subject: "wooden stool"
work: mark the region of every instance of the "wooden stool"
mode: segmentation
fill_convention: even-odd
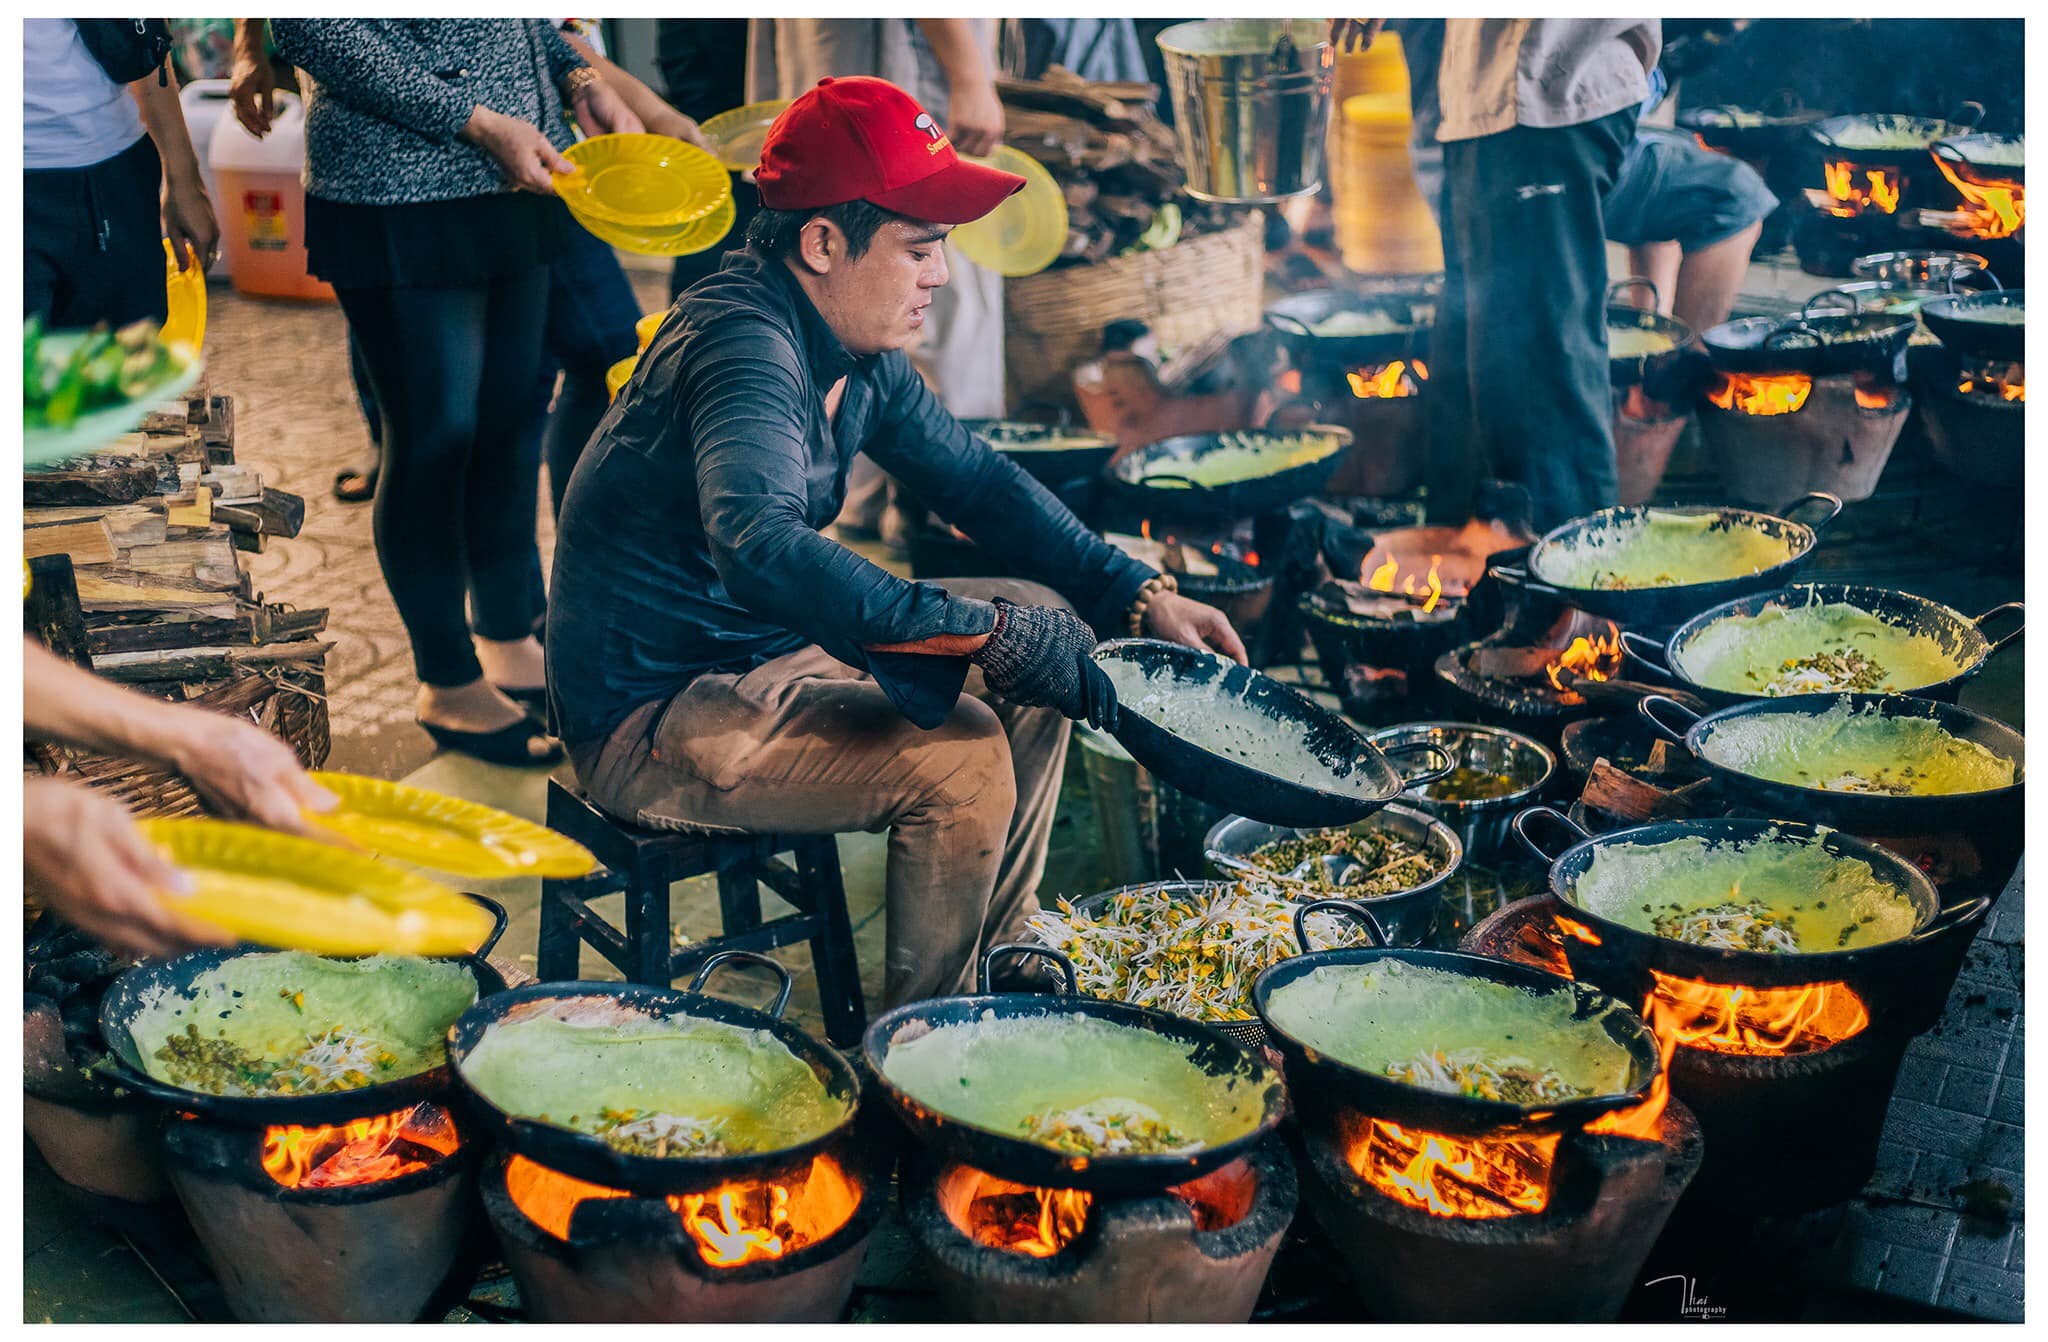
[[[809,940],[828,1039],[840,1048],[857,1044],[867,1018],[834,835],[803,836],[699,830],[659,831],[638,827],[602,812],[579,791],[551,778],[548,787],[547,826],[589,847],[602,866],[588,877],[543,880],[537,973],[545,982],[576,979],[581,944],[586,942],[632,982],[666,986],[723,950],[761,951]],[[723,930],[720,936],[671,953],[670,887],[676,881],[713,872],[717,877]],[[588,901],[623,890],[626,896],[623,934],[589,907]],[[763,882],[800,911],[763,922],[759,885]]]

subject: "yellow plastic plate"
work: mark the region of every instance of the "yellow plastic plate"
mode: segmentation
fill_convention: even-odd
[[[640,355],[636,354],[616,362],[606,371],[605,382],[608,393],[608,400],[613,400],[630,380],[637,367]]]
[[[468,954],[488,938],[495,922],[487,910],[434,880],[322,842],[252,826],[202,818],[170,818],[139,821],[142,832],[171,862],[192,877],[198,889],[188,897],[163,896],[166,903],[181,914],[218,927],[237,938],[275,948],[335,955],[399,954],[438,956]]]
[[[714,210],[704,218],[669,229],[645,230],[631,229],[593,219],[577,216],[578,222],[596,236],[619,249],[643,255],[673,257],[694,254],[714,246],[730,232],[736,219],[736,207],[729,189]]]
[[[165,238],[162,243],[166,259],[167,319],[160,331],[160,338],[166,343],[183,342],[196,351],[202,348],[207,320],[207,292],[204,266],[195,259],[188,268],[180,270],[171,239]]]
[[[1068,214],[1062,191],[1044,167],[1031,157],[1004,144],[987,158],[974,161],[1025,177],[1026,185],[983,218],[956,227],[949,239],[969,261],[1006,277],[1021,277],[1037,274],[1057,260],[1067,240]]]
[[[327,813],[305,812],[306,820],[371,852],[464,877],[489,879],[522,876],[576,877],[588,874],[598,865],[589,850],[544,827],[488,806],[392,782],[345,773],[315,772],[312,777],[339,798],[340,806]]]
[[[730,198],[730,178],[720,163],[708,153],[680,140],[644,133],[602,135],[579,142],[563,152],[578,171],[553,178],[557,193],[577,216],[641,232],[669,229],[701,219],[715,210],[722,198]]]
[[[792,100],[783,99],[750,103],[716,115],[700,123],[700,130],[723,166],[734,172],[752,171],[757,167],[768,130]]]
[[[637,352],[644,352],[654,337],[669,311],[665,308],[645,315],[637,321],[635,326],[637,346]]]

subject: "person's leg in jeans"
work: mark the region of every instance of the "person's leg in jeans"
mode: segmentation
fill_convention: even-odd
[[[1586,124],[1560,129],[1519,128],[1445,145],[1447,193],[1455,203],[1446,215],[1466,278],[1469,375],[1480,451],[1504,477],[1528,487],[1539,531],[1614,503],[1616,486],[1603,298],[1608,278],[1601,201],[1614,179],[1635,123],[1632,108]]]
[[[543,329],[549,301],[546,269],[498,280],[488,291],[487,331],[477,416],[477,449],[468,457],[463,512],[470,617],[484,673],[493,685],[527,699],[537,698],[545,681],[540,647],[533,635],[541,610],[534,606],[531,583],[540,570],[536,535],[541,429],[524,397],[497,391],[536,386],[544,354],[532,333]]]
[[[464,610],[470,591],[473,534],[472,509],[516,506],[517,475],[499,455],[496,476],[472,470],[485,406],[495,402],[526,406],[537,354],[546,272],[538,270],[499,286],[439,289],[338,289],[338,298],[360,344],[382,419],[383,465],[372,522],[381,569],[407,631],[421,685],[418,714],[422,723],[455,732],[492,733],[532,724],[521,708],[486,681]],[[530,544],[537,483],[528,469],[524,520]],[[522,753],[537,760],[553,753],[536,732]],[[501,567],[505,561],[485,533],[485,561]],[[522,315],[527,325],[500,325],[494,319]],[[487,617],[499,614],[486,583]],[[524,578],[524,560],[514,560],[514,577]],[[520,380],[491,384],[486,373]],[[483,496],[470,498],[473,479]],[[525,304],[513,300],[523,286]]]
[[[381,457],[382,414],[377,404],[369,373],[362,354],[361,344],[351,326],[348,333],[349,365],[351,380],[367,429],[368,445],[355,463],[336,472],[331,491],[339,501],[352,503],[369,501],[375,495]]]
[[[647,704],[602,743],[575,751],[578,778],[599,806],[634,822],[813,834],[887,830],[885,1007],[965,988],[980,949],[1021,933],[1023,920],[1034,909],[1071,728],[1056,711],[996,702],[976,670],[952,713],[941,727],[927,732],[908,722],[869,677],[811,647],[738,675],[703,676],[666,704]],[[958,593],[1046,605],[1059,598],[1029,582],[963,580],[944,584]]]

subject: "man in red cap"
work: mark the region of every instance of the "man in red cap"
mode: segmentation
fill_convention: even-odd
[[[1144,633],[1243,658],[1243,647],[1221,612],[1178,595],[1170,579],[1108,547],[1033,479],[965,430],[934,398],[903,355],[947,273],[943,242],[951,226],[983,216],[1023,185],[1021,178],[961,159],[933,117],[893,84],[866,77],[825,80],[790,106],[770,131],[756,176],[762,203],[745,248],[679,298],[575,468],[559,520],[547,639],[550,706],[580,782],[598,806],[639,825],[808,833],[888,830],[886,1005],[960,989],[978,948],[1019,935],[1036,899],[1072,719],[1112,720],[1115,693],[1088,655],[1098,637]],[[864,451],[1023,580],[905,582],[820,533],[839,510],[852,457]]]

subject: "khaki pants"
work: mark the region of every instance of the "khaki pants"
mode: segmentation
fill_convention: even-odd
[[[1017,706],[993,697],[976,667],[946,722],[924,732],[901,715],[873,679],[813,646],[765,663],[746,673],[701,676],[672,699],[638,708],[606,741],[572,755],[579,782],[601,809],[650,828],[698,827],[802,834],[887,831],[885,1008],[968,989],[982,949],[1024,935],[1024,920],[1035,910],[1071,726],[1056,710]],[[953,580],[943,584],[956,594],[1036,605],[1064,605],[1054,592],[1020,580]]]

